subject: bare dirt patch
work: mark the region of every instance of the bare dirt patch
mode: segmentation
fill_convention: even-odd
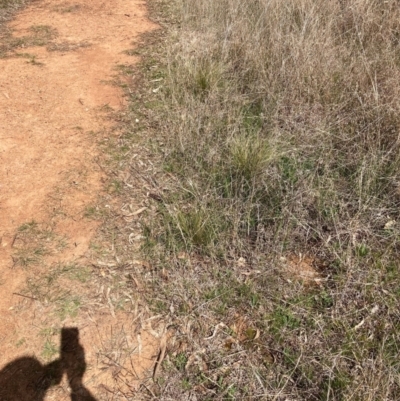
[[[281,259],[284,265],[284,271],[288,279],[292,279],[299,280],[307,285],[321,285],[322,279],[321,275],[315,267],[323,263],[315,257],[300,254],[300,255],[291,254],[287,258],[283,257]]]
[[[157,349],[157,333],[138,326],[139,313],[116,312],[110,308],[98,312],[89,295],[98,290],[106,304],[112,303],[106,289],[91,287],[86,279],[80,287],[67,275],[59,274],[50,287],[60,292],[63,287],[66,291],[54,299],[49,294],[25,297],[26,281],[46,277],[53,271],[72,264],[81,266],[85,264],[91,239],[99,225],[98,221],[86,218],[86,211],[102,191],[104,175],[95,160],[98,155],[95,135],[110,135],[114,122],[103,112],[118,111],[126,105],[122,90],[111,82],[118,66],[132,64],[136,59],[124,53],[138,35],[155,28],[146,18],[145,2],[117,0],[108,2],[98,0],[78,1],[70,3],[45,0],[34,3],[19,14],[9,25],[14,42],[12,48],[0,62],[0,240],[0,265],[1,285],[0,314],[2,321],[0,328],[0,368],[22,354],[30,354],[44,361],[56,357],[59,329],[66,325],[81,328],[81,338],[89,368],[88,386],[95,395],[114,391],[116,369],[125,372],[125,378],[132,374],[132,365],[137,368],[135,380],[140,379],[143,372],[153,366]],[[125,330],[126,356],[113,356],[107,368],[101,367],[99,356],[118,331]],[[133,390],[138,386],[129,379],[124,391]],[[34,34],[40,35],[41,41],[28,39]],[[117,349],[109,344],[108,351]],[[82,274],[82,269],[78,268],[76,274]],[[56,315],[61,306],[63,313]],[[124,366],[128,359],[130,368]]]

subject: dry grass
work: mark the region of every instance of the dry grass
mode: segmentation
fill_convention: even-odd
[[[154,211],[143,222],[146,240],[142,250],[153,268],[140,278],[153,290],[147,298],[155,311],[170,317],[171,339],[155,395],[164,400],[202,399],[339,400],[394,400],[400,398],[398,349],[399,339],[399,213],[400,45],[400,10],[396,1],[348,0],[327,2],[320,0],[261,1],[221,0],[153,0],[153,13],[164,25],[163,40],[143,51],[142,91],[132,96],[129,131],[120,144],[128,157],[118,163],[135,174],[140,171]],[[146,144],[149,161],[137,163],[130,145],[139,138]],[[292,270],[301,265],[315,281],[303,280]]]
[[[4,22],[17,10],[25,4],[28,2],[25,0],[0,0],[0,29],[1,29]]]
[[[399,329],[399,183],[400,75],[400,11],[397,1],[348,0],[326,2],[322,0],[253,0],[151,0],[152,13],[166,28],[138,52],[143,56],[141,80],[131,93],[132,107],[120,120],[126,124],[126,134],[105,140],[102,147],[109,158],[103,167],[112,172],[106,203],[116,196],[126,199],[122,209],[105,214],[98,244],[94,242],[91,250],[100,260],[110,258],[109,280],[115,293],[115,305],[132,294],[147,301],[154,315],[169,323],[167,352],[154,387],[145,387],[131,399],[189,400],[396,400],[400,398]],[[59,307],[61,315],[75,312],[79,305],[69,298]],[[142,259],[137,257],[140,224],[143,229]],[[104,243],[113,244],[106,253]]]
[[[16,7],[22,3],[22,1],[20,0],[1,0],[0,3],[0,9],[4,10],[8,9],[9,10],[13,8],[14,7]]]
[[[4,45],[3,41],[7,38],[8,39],[10,35],[8,30],[5,25],[5,24],[14,14],[17,10],[24,6],[28,2],[25,0],[0,0],[0,38],[2,42],[2,45],[0,45],[0,58],[5,57],[9,50],[9,44]]]

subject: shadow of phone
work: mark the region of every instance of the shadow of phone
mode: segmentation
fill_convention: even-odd
[[[66,373],[71,392],[71,401],[96,401],[89,391],[84,386],[82,380],[87,367],[85,359],[84,349],[79,342],[79,330],[76,328],[63,328],[61,331],[61,347],[60,354],[61,368],[64,373]]]

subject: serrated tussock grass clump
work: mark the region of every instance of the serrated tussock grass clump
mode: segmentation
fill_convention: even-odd
[[[147,251],[171,272],[169,280],[158,287],[166,305],[173,301],[178,323],[193,317],[198,344],[189,339],[186,357],[200,358],[202,346],[210,352],[202,356],[205,365],[194,371],[171,367],[173,381],[185,383],[181,391],[199,391],[200,397],[228,399],[368,400],[400,398],[398,347],[400,331],[399,311],[399,261],[400,143],[400,9],[397,1],[355,0],[251,0],[176,0],[168,3],[168,14],[174,14],[157,67],[148,70],[150,83],[153,76],[162,76],[162,83],[155,96],[161,106],[146,114],[161,145],[165,174],[175,177],[159,204],[159,216],[146,227]],[[221,320],[231,329],[224,331],[238,340],[236,351],[247,355],[235,363],[226,360],[231,343],[216,348],[203,341]],[[286,272],[291,255],[308,255],[319,278],[311,286]],[[243,316],[255,340],[241,340],[238,320]],[[171,382],[163,389],[165,397],[179,399]],[[182,249],[190,255],[193,264],[183,264]],[[153,1],[157,8],[167,7],[166,1]]]

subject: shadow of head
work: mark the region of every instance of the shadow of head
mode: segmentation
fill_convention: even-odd
[[[7,364],[0,372],[0,401],[43,401],[46,392],[49,388],[60,383],[64,374],[66,374],[71,392],[71,400],[76,401],[97,401],[82,384],[82,379],[86,369],[86,365],[83,347],[79,344],[79,330],[76,328],[62,328],[61,334],[60,358],[46,365],[41,364],[36,358],[30,357],[25,357],[19,358]]]
[[[0,401],[17,401],[29,400],[36,401],[43,400],[46,391],[52,386],[60,383],[62,376],[62,372],[60,368],[60,361],[57,360],[47,365],[42,365],[37,359],[30,357],[22,357],[6,365],[0,372]]]

